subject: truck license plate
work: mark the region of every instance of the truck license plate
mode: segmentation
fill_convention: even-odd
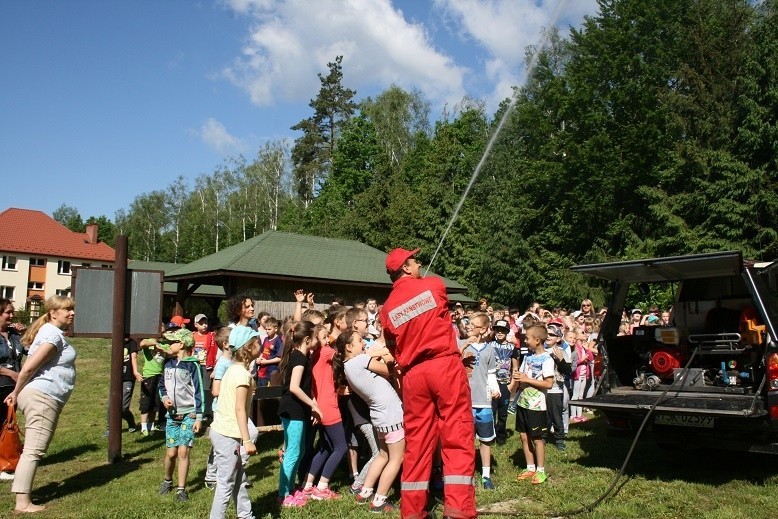
[[[675,426],[695,427],[704,428],[714,428],[714,417],[710,416],[692,415],[657,415],[654,420],[655,424]]]

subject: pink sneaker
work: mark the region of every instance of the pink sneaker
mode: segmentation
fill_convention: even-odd
[[[340,495],[332,491],[328,487],[324,489],[320,489],[316,487],[310,497],[315,500],[325,500],[336,499],[340,498]]]
[[[303,507],[308,502],[303,498],[299,497],[295,494],[288,494],[284,499],[282,503],[282,507]]]

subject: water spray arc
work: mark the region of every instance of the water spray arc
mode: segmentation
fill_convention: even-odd
[[[498,125],[487,142],[487,146],[471,176],[469,182],[456,206],[425,271],[425,276],[429,271],[449,232],[457,218],[460,211],[472,187],[475,183],[489,155],[494,144],[513,110],[518,99],[519,88],[516,88],[511,96],[509,104],[499,121]],[[549,22],[549,27],[555,27],[567,3],[567,0],[560,0],[557,5]],[[538,53],[534,53],[531,57],[527,65],[527,77],[530,77],[536,65]],[[546,31],[538,48],[542,50],[548,42],[551,31]]]

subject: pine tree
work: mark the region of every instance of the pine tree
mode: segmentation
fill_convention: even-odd
[[[314,109],[314,114],[291,127],[290,129],[302,131],[303,135],[296,140],[292,150],[292,157],[296,190],[305,207],[309,206],[326,180],[331,170],[331,161],[339,135],[344,124],[350,119],[357,107],[353,100],[357,91],[343,87],[342,56],[337,56],[334,62],[328,63],[329,73],[325,76],[320,73],[318,75],[321,85],[318,96],[310,101],[309,106]]]

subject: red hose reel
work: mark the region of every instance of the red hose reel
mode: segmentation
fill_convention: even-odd
[[[682,352],[676,348],[663,347],[652,350],[651,355],[651,361],[652,371],[661,378],[673,378],[673,369],[681,367],[684,361],[684,356]]]

